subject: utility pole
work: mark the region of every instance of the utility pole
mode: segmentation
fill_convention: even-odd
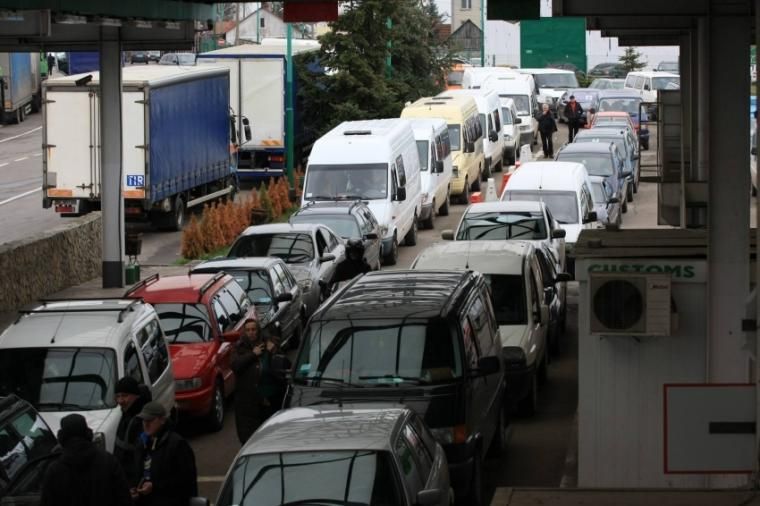
[[[237,4],[236,2],[235,14],[236,18],[235,19],[236,22],[235,27],[235,46],[239,45],[239,37],[240,15],[240,10],[242,5],[239,1]]]
[[[482,67],[486,66],[485,55],[485,27],[486,23],[485,10],[485,4],[486,0],[480,0],[481,28],[480,53],[481,65]]]
[[[292,39],[293,35],[291,23],[287,23],[286,69],[286,134],[285,138],[286,150],[286,169],[290,187],[295,188],[294,169],[294,100],[293,92],[294,90],[293,82],[294,78],[293,73],[293,68]]]
[[[258,2],[257,8],[256,11],[256,43],[259,44],[260,42],[260,14],[262,6],[262,2]]]

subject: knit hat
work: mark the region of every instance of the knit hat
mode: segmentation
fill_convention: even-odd
[[[128,394],[139,395],[141,394],[139,384],[136,379],[130,376],[125,376],[118,380],[115,387],[115,394]]]
[[[75,413],[66,416],[60,420],[60,429],[58,432],[58,439],[61,445],[65,445],[67,441],[74,437],[78,437],[92,442],[93,432],[88,426],[85,418],[81,414]]]
[[[154,401],[146,403],[141,412],[136,416],[144,420],[152,420],[159,417],[163,418],[167,418],[167,411],[161,403]]]

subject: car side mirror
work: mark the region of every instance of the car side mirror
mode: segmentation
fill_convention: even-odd
[[[230,330],[228,331],[223,333],[222,335],[222,339],[226,342],[233,342],[233,343],[239,340],[241,336],[241,332],[238,330]]]
[[[454,240],[454,234],[453,230],[448,229],[441,231],[441,238],[444,240]]]
[[[293,299],[293,294],[289,292],[283,292],[285,293],[281,293],[275,297],[275,302],[279,303],[283,302],[292,301]]]
[[[501,369],[500,357],[494,356],[484,356],[479,359],[477,369],[472,371],[474,376],[486,376],[498,373]]]
[[[397,201],[405,201],[406,199],[406,191],[405,187],[398,187],[396,191],[395,197],[394,200]]]
[[[495,131],[491,131],[489,134],[489,140],[492,142],[497,142],[499,138],[498,135],[499,134]]]
[[[592,211],[588,212],[583,222],[585,224],[594,222],[598,220],[597,215],[595,211]]]
[[[573,281],[573,277],[571,274],[564,272],[560,272],[562,273],[558,273],[554,281],[554,283],[559,283]]]
[[[551,232],[551,238],[554,239],[562,239],[566,237],[566,230],[564,229],[553,229]]]
[[[325,262],[334,261],[336,258],[334,254],[333,254],[327,253],[329,254],[325,254],[320,257],[320,262],[324,263]]]
[[[609,204],[617,204],[619,203],[619,199],[616,197],[612,197],[606,202]]]
[[[444,162],[441,160],[436,160],[434,164],[434,173],[443,173],[444,171]]]
[[[379,236],[376,233],[372,232],[373,233],[364,234],[363,237],[364,239],[369,240],[377,240]]]
[[[515,118],[514,120],[514,124],[517,125],[522,124],[522,119],[520,118]]]
[[[426,506],[440,504],[442,501],[442,491],[439,489],[427,489],[425,490],[421,490],[417,493],[416,500],[415,504],[421,506]]]

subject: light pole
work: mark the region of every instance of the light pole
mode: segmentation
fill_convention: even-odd
[[[482,67],[486,66],[485,57],[485,25],[486,21],[485,12],[485,4],[486,0],[480,0],[481,27],[480,55]]]
[[[291,23],[287,23],[286,70],[286,134],[285,138],[286,150],[286,173],[291,186],[295,187],[294,170],[294,102],[295,98],[293,95],[294,89],[293,85],[294,77],[292,41],[293,32]]]

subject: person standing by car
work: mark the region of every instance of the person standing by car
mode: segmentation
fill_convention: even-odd
[[[139,481],[139,470],[135,464],[135,454],[142,428],[141,420],[136,418],[146,403],[150,401],[141,390],[140,385],[133,377],[127,376],[122,378],[116,383],[115,392],[115,399],[121,410],[121,417],[117,429],[113,454],[120,463],[130,483]]]
[[[350,238],[347,244],[346,251],[346,259],[338,265],[334,278],[334,284],[353,279],[356,275],[364,274],[373,270],[364,257],[365,249],[362,239],[357,238]]]
[[[142,506],[187,506],[191,498],[197,496],[197,474],[194,453],[188,442],[171,429],[166,410],[161,403],[152,401],[147,403],[137,416],[142,420],[143,432],[140,436],[140,443],[137,448],[137,463],[141,471],[138,483],[132,482],[133,487],[130,491],[135,504]]]
[[[577,133],[582,123],[584,111],[580,103],[578,103],[573,95],[571,95],[565,109],[565,114],[567,118],[568,128],[568,142],[573,142],[574,137]]]
[[[593,122],[595,118],[596,114],[596,109],[592,107],[590,108],[589,108],[587,116],[586,115],[586,120],[583,126],[584,128],[588,129],[592,128]]]
[[[234,400],[234,408],[237,434],[241,444],[245,443],[252,434],[276,409],[271,404],[278,390],[270,371],[272,360],[277,348],[275,341],[264,337],[256,320],[250,318],[244,322],[242,335],[233,348],[231,359],[231,367],[236,377],[236,392]]]
[[[543,104],[542,109],[542,113],[538,119],[538,129],[541,135],[544,157],[547,158],[553,157],[553,135],[557,130],[556,123],[550,111],[548,104]]]
[[[40,502],[40,506],[98,506],[102,505],[125,506],[131,505],[128,482],[123,471],[116,458],[95,445],[92,432],[82,414],[73,413],[62,418],[57,436],[59,443],[63,449],[62,455],[48,467],[43,481]]]

